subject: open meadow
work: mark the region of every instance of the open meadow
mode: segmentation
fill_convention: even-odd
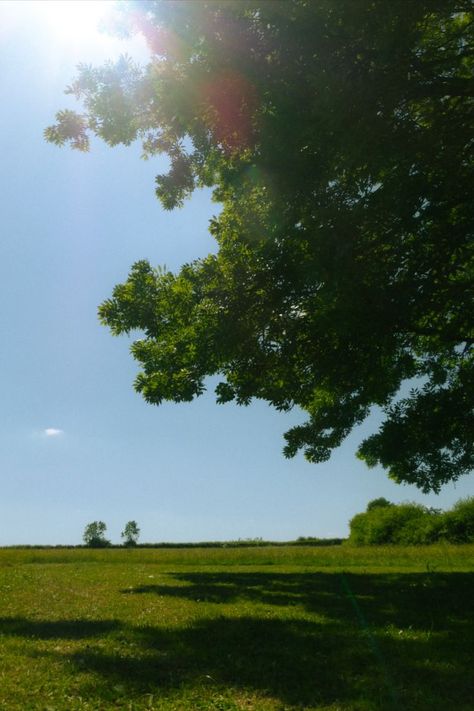
[[[207,709],[226,711],[251,708],[266,711],[302,709],[332,711],[381,710],[472,711],[474,695],[472,664],[474,657],[474,545],[456,546],[357,548],[344,546],[204,549],[0,549],[0,708],[8,710],[68,711],[114,709],[140,710]]]

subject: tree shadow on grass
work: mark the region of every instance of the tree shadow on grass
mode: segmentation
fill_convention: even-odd
[[[102,636],[120,628],[120,623],[115,621],[71,620],[32,620],[20,617],[2,617],[0,621],[0,635],[21,637],[45,640],[56,639],[78,640]]]
[[[18,620],[0,620],[0,632],[22,636],[80,638],[108,635],[110,644],[90,642],[72,651],[40,651],[71,664],[82,674],[90,670],[94,681],[81,681],[81,694],[99,704],[109,700],[114,688],[121,687],[129,700],[148,692],[163,698],[176,690],[208,687],[268,695],[286,706],[305,708],[334,704],[348,709],[444,711],[448,708],[471,710],[474,691],[471,674],[474,636],[473,593],[474,574],[401,574],[381,575],[309,573],[176,573],[171,585],[135,587],[133,594],[179,596],[187,600],[206,600],[213,603],[200,618],[198,603],[194,622],[184,627],[168,628],[157,624],[143,627],[112,621],[49,622]],[[236,602],[230,609],[218,604]],[[245,604],[239,616],[239,601]]]
[[[217,605],[248,603],[279,607],[300,608],[306,613],[316,614],[322,622],[317,635],[310,635],[313,641],[317,638],[311,653],[316,677],[325,679],[325,692],[321,699],[328,703],[349,698],[362,679],[366,694],[376,699],[378,686],[385,702],[376,701],[376,708],[402,708],[400,698],[404,697],[415,708],[445,708],[455,700],[462,707],[471,708],[474,691],[471,662],[474,657],[474,573],[416,573],[370,574],[348,573],[277,573],[179,572],[172,575],[177,584],[163,585],[144,585],[126,592],[133,594],[168,596]],[[308,670],[302,670],[298,688],[309,691],[298,699],[291,693],[278,692],[283,701],[304,704],[317,690],[308,683]],[[292,646],[289,640],[281,639],[281,646],[292,650],[289,656],[298,655],[299,642]],[[308,623],[297,633],[303,638]],[[332,697],[333,681],[338,693]],[[286,663],[285,668],[290,669],[292,664]]]
[[[268,573],[205,573],[174,573],[169,575],[179,584],[145,585],[123,590],[123,594],[154,594],[160,596],[171,596],[198,602],[222,604],[246,601],[288,607],[302,604],[306,607],[318,608],[322,598],[330,597],[332,611],[338,595],[341,591],[338,579],[334,576],[316,574]],[[324,586],[319,585],[320,579],[324,581]]]
[[[229,573],[211,572],[187,573],[177,572],[169,575],[179,584],[145,585],[121,591],[125,594],[150,594],[180,598],[199,603],[225,604],[247,602],[286,607],[300,607],[306,611],[340,622],[345,619],[353,621],[356,608],[369,620],[375,626],[391,624],[416,627],[421,630],[431,630],[442,629],[448,615],[451,624],[470,625],[474,611],[474,573],[417,573],[369,574],[347,573]]]
[[[384,710],[394,707],[378,660],[368,653],[366,641],[363,637],[349,633],[340,626],[330,625],[330,630],[320,624],[302,620],[257,619],[253,617],[219,618],[199,621],[188,627],[171,630],[153,627],[133,631],[135,641],[140,638],[139,651],[132,654],[109,654],[100,649],[89,649],[64,656],[81,670],[88,669],[94,673],[94,686],[85,693],[96,693],[98,688],[96,678],[100,675],[109,687],[124,686],[129,698],[147,693],[165,697],[171,690],[186,687],[213,686],[218,689],[233,689],[270,695],[286,705],[305,707],[337,701],[352,702],[369,694]]]

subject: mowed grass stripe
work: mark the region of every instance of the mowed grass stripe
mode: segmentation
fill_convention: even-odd
[[[346,545],[334,546],[310,546],[211,548],[113,548],[109,549],[65,548],[40,549],[32,548],[0,548],[0,566],[26,564],[93,564],[126,564],[196,566],[246,565],[263,566],[271,565],[294,566],[309,566],[314,569],[336,568],[342,570],[364,567],[374,570],[400,568],[423,571],[428,569],[469,571],[474,570],[474,545],[437,544],[428,546],[382,546],[360,547]]]

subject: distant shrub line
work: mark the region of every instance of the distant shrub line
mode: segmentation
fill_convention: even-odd
[[[350,522],[350,535],[347,542],[354,545],[382,545],[386,544],[403,545],[425,545],[444,541],[457,544],[474,543],[474,497],[459,500],[452,509],[444,512],[413,503],[394,504],[382,498],[369,502],[366,512],[357,514]]]
[[[345,540],[341,538],[319,539],[321,538],[299,538],[294,541],[278,542],[259,539],[247,539],[232,541],[220,541],[181,543],[164,542],[151,544],[139,544],[139,547],[146,548],[239,548],[262,547],[306,546],[326,546],[341,545]]]
[[[279,541],[265,541],[261,539],[247,539],[232,541],[179,542],[137,543],[133,548],[150,549],[208,548],[241,548],[264,547],[312,546],[328,546],[341,545],[345,539],[339,538],[328,538],[330,539],[305,537],[292,541],[283,542]],[[47,545],[21,544],[23,545],[0,546],[0,549],[4,548],[25,549],[86,549],[97,546],[83,545]],[[98,547],[114,549],[123,549],[128,544],[113,544],[107,541],[107,545],[98,546]]]

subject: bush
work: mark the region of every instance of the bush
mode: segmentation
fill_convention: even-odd
[[[431,512],[424,506],[414,503],[405,503],[398,505],[390,504],[373,506],[364,513],[357,514],[350,522],[350,530],[349,543],[357,545],[372,545],[395,544],[405,545],[430,543],[437,540],[436,523],[439,516]]]
[[[441,517],[440,533],[439,537],[452,543],[474,543],[474,497],[468,497],[457,502],[453,508],[445,513]]]
[[[370,544],[369,535],[368,517],[367,513],[358,513],[349,521],[350,533],[347,543],[357,545],[366,545]]]

